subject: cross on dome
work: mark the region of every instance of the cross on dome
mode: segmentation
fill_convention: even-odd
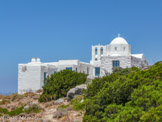
[[[113,41],[109,44],[128,44],[126,40],[124,38],[120,37],[120,33],[117,35],[119,36],[112,40]]]

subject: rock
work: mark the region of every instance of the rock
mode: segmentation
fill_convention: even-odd
[[[63,103],[65,98],[61,98],[57,99],[54,103],[54,104],[58,104]]]
[[[62,116],[67,116],[68,115],[68,111],[67,110],[63,110],[65,111],[62,111]]]
[[[55,112],[53,118],[60,118],[64,116],[67,116],[68,114],[67,110],[63,110],[65,111],[59,111]]]
[[[25,106],[23,110],[28,110],[26,109],[32,108],[39,107],[39,106],[38,102],[33,102],[29,103],[29,104]]]
[[[77,86],[76,87],[69,90],[67,94],[67,96],[68,100],[74,99],[73,98],[77,95],[81,95],[82,94],[82,90],[85,89],[87,89],[87,85],[86,84],[82,84]]]
[[[25,110],[29,109],[29,105],[27,105],[24,107],[24,111]]]
[[[34,97],[33,95],[33,99],[37,100],[38,98],[39,100],[39,95],[35,95]]]
[[[38,102],[31,102],[30,105],[37,104],[38,106]]]
[[[26,115],[26,113],[21,113],[20,112],[19,117],[25,117]]]
[[[58,112],[55,112],[53,118],[58,118],[62,117],[62,113],[60,111],[56,111]]]
[[[83,99],[79,102],[83,103],[85,101]]]

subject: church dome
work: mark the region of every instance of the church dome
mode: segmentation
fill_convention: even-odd
[[[115,40],[114,38],[110,44],[128,44],[126,40],[124,38],[120,37],[116,37]]]

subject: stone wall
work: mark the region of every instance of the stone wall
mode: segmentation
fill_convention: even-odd
[[[131,56],[131,65],[132,67],[136,67],[140,68],[143,67],[148,66],[148,63],[146,59],[136,58],[138,57]]]

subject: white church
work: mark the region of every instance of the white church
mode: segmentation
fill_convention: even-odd
[[[82,72],[88,74],[88,77],[92,79],[96,77],[101,77],[106,75],[106,73],[112,73],[112,69],[115,67],[127,68],[134,67],[139,67],[139,68],[143,67],[148,66],[148,63],[144,55],[145,54],[131,54],[131,47],[126,40],[118,35],[119,36],[112,40],[110,44],[106,45],[100,45],[92,46],[92,58],[90,62],[90,63],[81,62],[80,60],[60,60],[57,62],[44,63],[40,61],[40,58],[32,58],[31,62],[30,62],[26,64],[19,64],[18,67],[18,94],[22,94],[26,92],[32,91],[34,92],[42,88],[45,82],[46,77],[50,75],[65,69],[72,70],[76,72]]]

